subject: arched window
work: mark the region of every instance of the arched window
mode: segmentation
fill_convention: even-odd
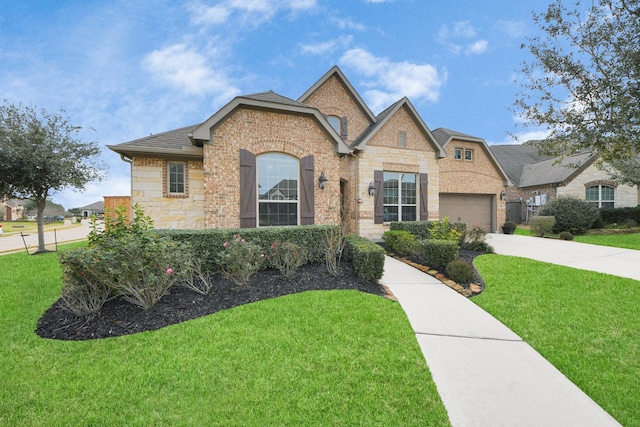
[[[335,116],[328,116],[327,119],[329,123],[338,134],[341,134],[341,120],[339,117]]]
[[[296,158],[282,153],[268,153],[257,156],[258,214],[258,226],[281,226],[298,224],[299,162]]]
[[[586,193],[585,197],[586,201],[591,202],[595,206],[599,208],[605,208],[614,207],[615,197],[615,188],[611,186],[605,185],[594,185],[586,188]]]

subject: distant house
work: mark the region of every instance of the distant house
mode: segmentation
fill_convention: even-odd
[[[6,199],[1,202],[0,205],[3,210],[4,214],[4,221],[13,221],[18,220],[23,218],[25,214],[24,202],[22,200],[14,199]]]
[[[494,232],[505,220],[505,203],[500,196],[509,180],[483,139],[444,129],[431,131],[406,96],[375,116],[339,68],[333,67],[296,100],[269,91],[235,98],[203,122],[108,147],[131,164],[131,204],[139,204],[159,228],[188,229],[265,227],[278,225],[345,224],[347,231],[372,239],[379,239],[392,221],[437,220],[446,214],[452,219],[481,224]]]
[[[636,207],[640,201],[639,188],[635,186],[623,185],[609,179],[607,172],[595,165],[599,157],[590,152],[581,152],[561,159],[540,154],[534,145],[492,145],[491,149],[514,185],[506,188],[507,208],[507,219],[517,222],[525,222],[545,203],[560,196],[572,196],[586,200],[598,207]]]
[[[98,201],[80,208],[79,207],[80,213],[81,218],[87,218],[93,215],[99,216],[104,214],[104,201]]]

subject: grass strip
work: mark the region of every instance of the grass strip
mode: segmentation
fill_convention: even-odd
[[[625,278],[549,264],[521,258],[496,255],[484,255],[475,259],[474,264],[488,285],[482,294],[473,298],[474,302],[511,328],[609,413],[625,426],[640,426],[640,336],[637,329],[640,322],[640,282]]]
[[[250,304],[159,330],[110,339],[75,342],[40,339],[33,331],[40,316],[59,296],[61,271],[55,254],[32,256],[20,253],[0,257],[0,267],[7,273],[0,276],[0,352],[3,362],[0,366],[0,425],[42,426],[75,425],[111,426],[116,425],[228,426],[261,425],[449,425],[447,416],[409,323],[399,304],[379,297],[354,291],[308,292]]]

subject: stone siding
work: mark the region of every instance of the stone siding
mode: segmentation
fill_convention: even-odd
[[[577,177],[565,186],[557,188],[557,196],[573,196],[584,200],[586,196],[586,188],[585,184],[597,181],[605,181],[609,179],[607,172],[600,169],[595,165],[590,165]],[[638,190],[636,186],[618,185],[615,188],[615,207],[634,207],[638,205]]]

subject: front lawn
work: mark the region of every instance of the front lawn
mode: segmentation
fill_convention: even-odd
[[[640,233],[625,233],[615,234],[592,234],[578,235],[574,236],[574,241],[578,242],[598,245],[640,250]],[[516,230],[515,234],[527,236],[532,236],[530,229],[519,226]],[[558,235],[551,234],[553,235],[545,236],[545,238],[558,238]]]
[[[473,262],[486,283],[486,290],[480,295],[473,298],[474,302],[503,322],[539,352],[608,412],[625,426],[640,426],[640,335],[637,330],[640,323],[640,282],[599,273],[569,268],[521,258],[496,255],[482,255]]]
[[[246,305],[155,331],[108,339],[88,341],[62,341],[42,339],[33,332],[39,317],[59,297],[61,272],[56,253],[32,256],[20,253],[0,257],[0,347],[3,362],[0,366],[0,425],[40,426],[71,425],[244,425],[449,425],[447,416],[408,321],[400,305],[380,297],[355,291],[318,291],[292,295]]]

